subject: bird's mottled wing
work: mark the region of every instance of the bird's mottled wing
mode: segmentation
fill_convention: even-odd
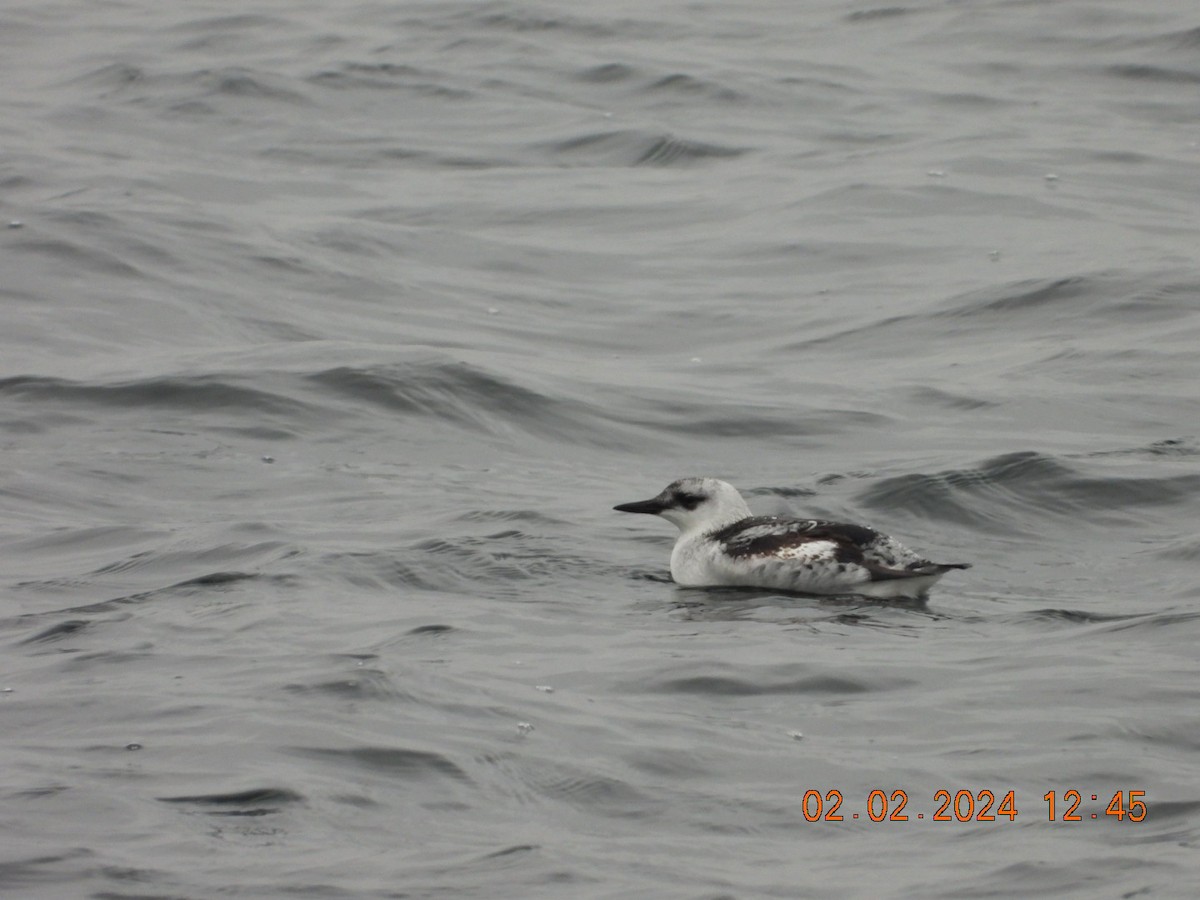
[[[920,577],[939,573],[949,568],[965,568],[965,565],[940,565],[927,560],[890,537],[865,526],[819,520],[778,517],[750,517],[711,534],[731,558],[768,557],[806,562],[820,560],[863,567],[874,581]]]
[[[876,538],[864,546],[864,560],[870,564],[897,570],[915,568],[930,564],[930,562],[889,536],[876,533]]]
[[[822,544],[821,552],[830,555],[839,562],[858,563],[863,562],[863,550],[882,537],[874,530],[861,526],[816,520],[768,516],[747,518],[714,532],[711,537],[718,542],[729,556],[736,558],[767,556],[795,558],[807,549],[816,551],[814,544]]]
[[[863,554],[863,564],[870,572],[873,580],[880,580],[915,577],[937,574],[956,568],[969,568],[969,564],[941,564],[933,562],[923,557],[886,535],[878,535],[878,539],[865,548]]]

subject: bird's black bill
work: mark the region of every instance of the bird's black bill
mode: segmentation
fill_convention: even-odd
[[[660,498],[651,498],[653,499],[620,504],[613,507],[613,510],[633,513],[658,514],[668,507]]]

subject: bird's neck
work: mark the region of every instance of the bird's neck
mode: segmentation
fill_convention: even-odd
[[[743,503],[735,505],[730,505],[719,510],[717,514],[700,521],[693,523],[688,527],[681,530],[681,536],[690,538],[713,533],[751,516],[751,510]]]

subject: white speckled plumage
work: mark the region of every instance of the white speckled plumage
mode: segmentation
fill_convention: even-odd
[[[671,576],[682,586],[745,586],[814,594],[852,594],[884,599],[916,599],[924,597],[931,586],[950,569],[970,567],[966,564],[937,564],[921,557],[892,538],[864,526],[790,517],[754,517],[737,489],[715,478],[686,478],[675,481],[653,499],[617,505],[615,510],[659,515],[679,527],[680,533],[671,555]]]

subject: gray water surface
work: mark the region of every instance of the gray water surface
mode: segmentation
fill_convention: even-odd
[[[9,2],[0,13],[0,447],[0,893],[25,898],[725,898],[1193,896],[1200,825],[1200,578],[1200,217],[1200,19],[1187,4],[1107,2],[596,4],[499,2],[103,4]],[[668,578],[671,526],[610,511],[692,473],[721,476],[744,490],[754,510],[869,522],[934,558],[975,563],[946,577],[925,606],[676,588]],[[1112,797],[1146,803],[1143,822],[1105,813]]]

